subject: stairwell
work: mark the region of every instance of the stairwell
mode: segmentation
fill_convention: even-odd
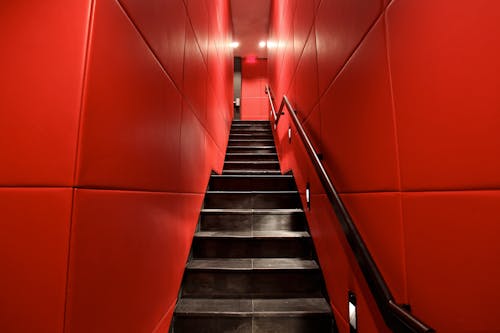
[[[315,332],[336,332],[334,321],[326,295],[322,273],[316,260],[314,248],[293,176],[281,174],[270,125],[268,121],[233,121],[222,175],[212,174],[201,213],[198,229],[194,236],[190,258],[187,264],[182,285],[171,328],[173,333],[198,332],[287,332],[292,333]]]

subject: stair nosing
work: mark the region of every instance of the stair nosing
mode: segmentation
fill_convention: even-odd
[[[320,269],[319,264],[313,259],[285,258],[290,262],[289,266],[259,266],[255,267],[254,259],[255,260],[262,265],[262,262],[274,260],[279,260],[284,258],[247,258],[243,259],[239,258],[226,258],[222,260],[218,258],[200,259],[195,259],[195,258],[186,264],[186,269],[192,271],[224,271],[239,272],[237,271],[246,272],[252,271],[261,272],[292,271],[296,272],[305,271],[319,271]],[[250,261],[252,267],[238,267],[227,265],[221,265],[221,261],[228,263],[240,260]],[[193,264],[202,262],[208,263],[213,262],[212,266],[204,267],[193,267]],[[297,261],[295,264],[303,263],[303,266],[298,265],[294,266],[293,260]],[[304,263],[310,266],[308,267],[304,267]]]
[[[331,308],[325,298],[317,297],[311,298],[304,297],[302,298],[289,298],[267,299],[258,298],[236,299],[221,299],[219,300],[227,302],[232,301],[236,303],[245,301],[250,303],[251,309],[244,311],[237,311],[233,310],[229,311],[199,310],[183,311],[179,311],[176,305],[175,315],[184,317],[193,316],[204,317],[208,316],[229,317],[260,317],[283,316],[287,317],[304,316],[331,315]],[[255,310],[254,302],[285,302],[296,301],[303,302],[307,300],[316,300],[318,306],[310,310],[287,310],[275,311]],[[184,298],[180,298],[177,304],[191,301],[197,304],[201,304],[205,301],[212,302],[217,302],[218,299],[196,298]]]
[[[213,209],[209,208],[203,208],[200,213],[209,214],[225,213],[228,214],[267,214],[271,215],[286,214],[300,213],[304,213],[304,210],[300,208],[294,208],[286,209],[288,208],[279,209],[281,208],[271,209],[234,209],[228,208],[230,209],[216,208]]]
[[[311,235],[306,231],[286,231],[286,235],[284,231],[279,231],[282,235],[276,235],[271,231],[263,231],[262,234],[255,235],[253,231],[250,235],[239,235],[235,234],[231,235],[229,231],[198,231],[194,233],[194,238],[201,238],[224,239],[286,239],[290,239],[311,238]]]
[[[237,175],[213,174],[215,175],[211,175],[211,177],[216,178],[227,178],[232,177],[249,178],[253,177],[258,178],[270,178],[274,177],[285,178],[293,179],[293,177],[294,176],[285,174],[275,175]],[[230,162],[234,162],[232,161],[227,161]]]
[[[274,191],[264,191],[266,190],[250,191],[233,190],[213,191],[209,190],[205,192],[207,193],[205,194],[296,194],[300,193],[296,190],[292,190]]]

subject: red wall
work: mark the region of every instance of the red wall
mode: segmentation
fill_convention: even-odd
[[[267,59],[244,58],[242,61],[242,80],[241,103],[241,120],[268,120],[268,115],[269,104],[265,91],[265,87],[268,83],[267,74]]]
[[[482,0],[471,3],[466,1],[374,0],[337,0],[307,1],[290,0],[272,2],[271,39],[278,43],[278,47],[270,50],[269,61],[270,82],[278,101],[287,93],[319,151],[323,153],[326,166],[398,302],[411,304],[413,313],[440,332],[500,332],[497,301],[500,297],[499,235],[500,171],[500,112],[499,78],[500,58],[500,5],[493,1]],[[277,138],[283,170],[293,169],[302,193],[308,180],[312,185],[312,210],[307,214],[341,332],[347,332],[347,290],[355,290],[359,300],[359,332],[386,332],[384,326],[332,213],[326,198],[295,132],[290,145],[286,136],[289,123],[288,115],[280,120]]]
[[[221,169],[232,115],[233,53],[228,46],[231,39],[229,1],[136,0],[76,1],[49,0],[42,3],[21,1],[0,4],[0,16],[2,24],[0,66],[0,150],[2,154],[0,169],[0,331],[6,333],[29,332],[167,332],[210,171]]]

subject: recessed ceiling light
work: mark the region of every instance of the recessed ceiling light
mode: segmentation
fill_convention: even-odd
[[[230,46],[233,48],[238,48],[240,44],[239,42],[231,42]]]
[[[266,46],[266,42],[264,41],[260,41],[259,43],[259,47],[262,48],[264,48]]]
[[[270,48],[276,48],[278,45],[278,43],[274,41],[268,41],[267,43],[267,47]]]

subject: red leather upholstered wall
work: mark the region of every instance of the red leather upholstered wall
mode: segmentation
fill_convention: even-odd
[[[415,315],[443,333],[500,332],[496,302],[500,297],[499,241],[500,165],[500,112],[499,78],[500,58],[500,5],[493,1],[464,2],[404,0],[335,0],[307,1],[290,0],[272,2],[271,37],[279,46],[270,50],[269,71],[271,85],[277,98],[286,93],[298,111],[318,151],[322,152],[326,166],[398,302],[410,304]],[[359,332],[387,332],[383,324],[329,205],[295,132],[290,145],[286,136],[290,121],[285,115],[280,121],[277,137],[283,171],[293,169],[302,193],[306,182],[311,182],[312,198],[309,221],[341,332],[347,332],[347,292],[354,289],[359,299]]]
[[[241,103],[241,119],[246,120],[266,120],[268,117],[269,104],[265,92],[265,87],[268,82],[267,75],[267,59],[245,58],[242,62],[242,80]]]
[[[192,237],[211,169],[221,170],[232,114],[232,59],[229,1],[137,0],[81,0],[71,1],[49,0],[39,4],[25,1],[10,2],[0,5],[2,52],[0,56],[0,149],[2,156],[0,167],[0,267],[0,331],[7,333],[30,332],[166,332],[169,326]]]

